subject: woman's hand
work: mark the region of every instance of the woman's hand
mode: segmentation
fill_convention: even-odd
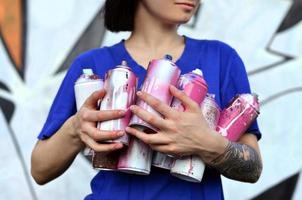
[[[203,116],[199,105],[188,97],[185,93],[177,89],[173,86],[171,86],[170,91],[172,95],[181,101],[185,108],[184,112],[178,111],[165,104],[149,94],[142,92],[138,92],[138,97],[145,101],[147,103],[154,109],[163,115],[164,119],[149,112],[137,106],[132,106],[131,111],[145,121],[158,128],[160,130],[155,134],[148,134],[129,127],[125,130],[130,134],[131,134],[150,145],[152,149],[175,156],[182,156],[195,154],[200,155],[204,160],[212,159],[222,153],[227,145],[227,141],[219,135],[215,131],[211,130]],[[217,144],[222,140],[218,139],[223,139],[224,143]]]
[[[73,127],[75,135],[81,140],[81,142],[85,144],[92,149],[97,152],[107,152],[119,149],[123,147],[122,143],[103,144],[97,142],[102,142],[108,140],[116,139],[120,137],[124,134],[124,131],[108,131],[100,130],[96,128],[97,122],[107,121],[108,120],[117,119],[123,117],[126,111],[120,110],[111,110],[101,111],[97,110],[97,102],[105,96],[105,90],[99,90],[101,91],[94,92],[85,102],[79,111],[78,111],[73,120]]]

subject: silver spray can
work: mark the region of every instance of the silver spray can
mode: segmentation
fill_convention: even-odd
[[[151,166],[152,154],[152,150],[149,146],[138,139],[133,137],[130,141],[129,145],[127,149],[124,149],[119,158],[118,167],[117,166],[118,170],[119,171],[132,174],[142,175],[146,175],[150,174]],[[147,131],[150,129],[146,129],[143,127],[135,127],[141,131]]]
[[[175,159],[171,156],[160,152],[154,152],[153,155],[154,153],[152,160],[152,165],[159,168],[170,170],[172,167],[174,160]]]
[[[201,182],[204,172],[205,168],[205,164],[204,163],[199,156],[193,155],[189,156],[187,156],[183,158],[175,160],[175,161],[172,165],[171,171],[170,171],[172,175],[184,180],[191,182]],[[215,101],[214,96],[215,95],[210,95],[208,94],[204,100],[201,105],[202,112],[204,117],[208,124],[211,129],[215,130],[216,127],[219,119],[220,112],[220,108]]]
[[[103,80],[93,73],[92,69],[86,68],[88,69],[83,69],[83,74],[79,77],[75,83],[74,87],[76,103],[77,110],[79,111],[81,107],[89,96],[94,92],[102,89],[103,87]],[[92,156],[92,151],[90,148],[86,147],[84,151],[84,155],[87,156]]]

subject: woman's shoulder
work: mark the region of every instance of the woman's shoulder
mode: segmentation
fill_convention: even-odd
[[[74,60],[74,62],[77,62],[81,64],[82,65],[94,65],[97,61],[102,60],[104,63],[107,60],[113,59],[113,49],[120,43],[117,43],[110,46],[104,46],[97,48],[90,49],[83,52],[78,55]]]
[[[91,68],[94,72],[95,73],[104,74],[108,68],[113,67],[115,62],[116,48],[114,47],[117,47],[118,43],[111,46],[105,46],[98,48],[91,49],[83,52],[79,54],[73,59],[72,60],[70,67],[68,69],[69,72],[74,74],[77,76],[82,73],[83,68]]]

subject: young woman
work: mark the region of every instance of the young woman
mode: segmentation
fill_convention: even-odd
[[[107,144],[97,143],[105,140],[118,138],[126,133],[111,131],[104,131],[96,129],[96,122],[119,118],[125,114],[123,110],[101,111],[96,110],[97,101],[104,96],[105,90],[96,92],[90,96],[80,110],[76,112],[73,84],[81,73],[83,67],[91,67],[95,73],[103,77],[105,72],[125,60],[140,79],[139,84],[141,86],[149,60],[156,58],[161,58],[166,54],[172,55],[178,67],[185,73],[197,67],[201,69],[209,86],[209,92],[214,94],[219,105],[224,108],[233,96],[239,93],[249,93],[250,89],[244,65],[236,51],[224,43],[217,41],[198,40],[176,34],[179,25],[186,23],[192,17],[200,3],[198,0],[107,0],[104,7],[105,25],[110,31],[131,31],[131,36],[126,40],[109,47],[91,50],[77,57],[71,66],[56,96],[47,120],[39,136],[39,140],[32,153],[32,174],[37,183],[44,184],[61,175],[70,165],[76,156],[86,145],[98,152],[108,152],[122,148],[122,144]],[[203,177],[202,183],[191,183],[176,178],[170,175],[169,171],[153,168],[149,176],[132,175],[116,172],[100,171],[91,182],[92,193],[85,199],[117,199],[122,200],[143,199],[147,200],[162,199],[194,200],[199,199],[223,199],[223,195],[220,174],[232,179],[247,182],[256,182],[261,174],[262,166],[259,149],[257,141],[261,136],[256,122],[251,125],[246,134],[241,137],[238,143],[231,142],[209,128],[201,115],[199,106],[183,93],[171,86],[170,93],[181,101],[188,108],[184,113],[176,111],[165,105],[154,97],[145,93],[138,93],[138,96],[164,115],[165,119],[157,117],[136,106],[131,107],[132,112],[160,129],[159,133],[148,135],[130,128],[125,131],[142,140],[151,146],[154,150],[179,156],[194,154],[199,155],[208,166]]]

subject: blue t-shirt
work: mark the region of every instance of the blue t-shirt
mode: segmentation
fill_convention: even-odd
[[[92,194],[89,195],[84,199],[89,200],[151,200],[163,199],[161,200],[214,200],[223,199],[223,194],[220,174],[214,169],[207,168],[201,183],[193,183],[184,181],[171,176],[168,170],[164,170],[153,167],[149,176],[131,175],[119,172],[105,171],[100,171],[93,179],[91,183]],[[215,94],[215,98],[219,106],[222,108],[226,107],[231,99],[237,94],[242,93],[250,93],[250,88],[244,64],[234,49],[227,45],[219,41],[199,40],[185,37],[185,48],[183,53],[176,63],[181,70],[183,74],[191,71],[196,68],[200,68],[208,85],[209,93]],[[86,52],[77,57],[69,69],[62,83],[53,103],[46,122],[38,138],[42,140],[51,137],[62,125],[68,118],[76,113],[76,107],[74,91],[74,84],[77,79],[82,73],[82,68],[92,68],[94,73],[102,77],[110,69],[120,64],[122,60],[126,60],[128,64],[139,78],[139,87],[141,84],[146,74],[146,70],[135,62],[126,49],[123,41],[112,46],[96,49]],[[255,134],[259,140],[261,135],[256,121],[250,127],[247,132]]]

